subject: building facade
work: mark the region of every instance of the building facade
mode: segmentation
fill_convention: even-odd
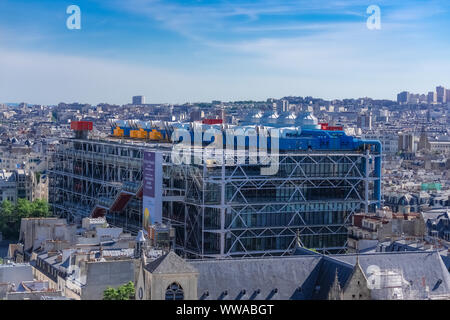
[[[28,200],[32,201],[43,196],[45,199],[45,192],[39,192],[35,192],[39,189],[44,188],[44,191],[46,190],[43,184],[37,183],[35,174],[29,170],[17,169],[12,171],[0,170],[0,201],[8,200],[15,204],[19,198]]]
[[[262,162],[254,163],[250,160],[248,144],[240,161],[236,161],[236,153],[223,155],[234,159],[231,163],[205,157],[208,147],[197,148],[190,163],[174,164],[171,143],[124,139],[69,139],[63,140],[55,152],[50,171],[50,201],[55,214],[63,216],[72,221],[78,221],[87,216],[106,216],[109,223],[136,233],[141,228],[143,219],[142,205],[143,183],[142,167],[145,152],[161,152],[163,157],[162,202],[163,220],[176,230],[176,248],[183,256],[191,258],[218,258],[289,254],[295,246],[297,233],[303,246],[326,253],[337,253],[346,251],[347,228],[351,223],[351,216],[356,213],[372,211],[381,204],[381,143],[377,141],[366,141],[347,136],[343,131],[331,131],[321,130],[315,119],[309,117],[307,121],[316,121],[309,129],[295,130],[282,130],[278,153],[270,156],[276,156],[278,169],[275,174],[261,174]],[[206,160],[197,164],[194,158],[198,155]]]

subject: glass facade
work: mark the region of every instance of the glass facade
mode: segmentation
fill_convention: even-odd
[[[299,153],[280,155],[279,171],[274,176],[261,176],[261,167],[245,163],[234,166],[223,166],[219,164],[213,166],[189,165],[186,169],[186,201],[190,203],[187,210],[188,220],[193,222],[189,230],[200,238],[194,241],[189,236],[185,246],[193,256],[254,256],[266,254],[281,255],[293,249],[298,241],[305,247],[326,253],[339,253],[346,249],[347,227],[350,223],[352,214],[372,208],[375,201],[373,168],[364,153],[332,154],[314,154]]]

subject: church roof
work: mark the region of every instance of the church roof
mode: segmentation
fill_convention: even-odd
[[[410,283],[412,290],[423,294],[428,286],[430,295],[450,294],[450,275],[442,259],[437,251],[407,251],[405,252],[374,253],[366,254],[359,254],[359,263],[366,277],[368,276],[367,271],[370,266],[378,266],[382,271],[397,270],[401,272],[405,280]],[[354,266],[356,262],[356,255],[336,255],[332,258]]]
[[[300,300],[309,299],[315,284],[322,256],[318,255],[304,255],[300,256],[265,258],[251,258],[220,260],[189,261],[199,270],[198,287],[198,299],[219,300],[261,300],[265,299],[278,300],[287,300],[291,299]]]
[[[337,273],[339,284],[341,288],[345,288],[344,287],[353,272],[354,267],[352,264],[334,259],[328,256],[324,256],[321,262],[319,273],[315,286],[315,290],[312,294],[312,299],[317,300],[322,300],[327,299],[328,292],[332,286],[335,279]]]
[[[417,292],[416,297],[421,297],[428,290],[430,295],[450,295],[450,275],[438,252],[412,251],[414,252],[383,252],[324,256],[320,255],[304,254],[296,256],[284,257],[247,258],[220,260],[192,260],[188,262],[199,271],[198,286],[198,298],[210,300],[258,300],[262,299],[281,300],[307,300],[311,299],[318,300],[326,299],[337,274],[340,288],[344,288],[351,277],[358,257],[360,267],[366,279],[370,280],[369,267],[377,266],[381,271],[390,274],[398,272],[402,279],[401,285],[407,285],[408,289],[405,294]],[[373,290],[373,299],[391,299],[391,293],[383,287],[379,290]]]
[[[172,251],[168,252],[170,253],[165,254],[150,262],[145,266],[145,269],[153,274],[170,274],[191,273],[197,273],[197,270],[190,264],[176,254]]]

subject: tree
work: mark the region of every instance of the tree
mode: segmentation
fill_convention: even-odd
[[[14,208],[14,206],[10,201],[6,200],[1,203],[0,212],[0,216],[2,219],[0,220],[0,224],[2,222],[9,222],[13,214]]]
[[[135,294],[135,290],[134,283],[130,281],[126,284],[118,288],[119,300],[129,300],[134,299]]]
[[[15,235],[15,231],[18,227],[17,226],[17,222],[14,216],[14,210],[15,210],[14,206],[10,201],[6,200],[1,203],[0,210],[0,232],[2,232],[4,238],[7,239],[15,238],[14,235]]]
[[[133,300],[135,295],[135,290],[134,283],[130,281],[126,284],[120,286],[116,289],[110,287],[105,290],[104,292],[104,296],[103,300]]]
[[[47,202],[43,200],[37,199],[38,200],[34,200],[31,204],[31,213],[32,217],[48,217],[49,215],[49,207]]]
[[[116,289],[109,287],[104,291],[104,295],[103,300],[118,300],[117,297],[117,293]]]
[[[23,218],[36,217],[34,218],[44,217],[48,217],[50,213],[49,207],[47,202],[43,200],[36,200],[32,202],[25,199],[18,199],[16,206],[7,200],[3,201],[0,206],[0,231],[3,235],[5,239],[12,239],[16,240],[19,235],[21,219]]]
[[[16,213],[20,219],[23,218],[27,218],[31,216],[32,210],[32,205],[29,201],[25,199],[19,198],[17,201],[16,207],[15,209]]]

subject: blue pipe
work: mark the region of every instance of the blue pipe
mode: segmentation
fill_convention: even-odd
[[[365,145],[371,145],[375,146],[375,152],[379,154],[377,155],[375,159],[375,176],[378,180],[375,180],[374,191],[374,198],[377,199],[378,204],[377,205],[378,208],[381,208],[381,179],[382,157],[382,145],[380,141],[376,140],[362,140],[358,142],[360,146]]]

